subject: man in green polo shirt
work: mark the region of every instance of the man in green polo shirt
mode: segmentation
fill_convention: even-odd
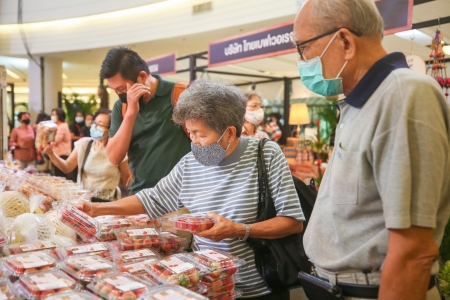
[[[164,80],[159,75],[150,75],[146,62],[135,52],[124,47],[117,47],[109,50],[102,64],[100,76],[108,80],[108,86],[116,91],[120,99],[115,102],[112,114],[110,133],[110,138],[106,150],[108,158],[112,164],[117,165],[128,155],[129,165],[134,177],[129,187],[129,193],[134,194],[143,189],[154,187],[161,178],[165,177],[184,155],[190,152],[190,142],[181,128],[174,124],[171,119],[173,111],[171,96],[175,84]],[[123,103],[127,104],[125,113],[123,114]]]

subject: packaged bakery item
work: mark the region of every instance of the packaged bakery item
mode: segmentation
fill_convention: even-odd
[[[177,253],[183,252],[185,248],[189,246],[190,242],[189,240],[183,237],[178,236],[170,232],[160,232],[162,239],[160,251],[161,254],[165,256],[171,255]]]
[[[56,133],[58,128],[57,124],[52,121],[41,121],[37,126],[36,136],[35,143],[36,148],[45,147],[49,144],[55,140]]]
[[[162,284],[174,284],[189,288],[198,284],[207,271],[204,267],[196,263],[189,257],[185,254],[174,254],[149,265],[145,265],[146,269]]]
[[[213,218],[207,216],[207,214],[197,213],[189,214],[176,215],[169,217],[169,220],[173,221],[173,227],[180,230],[187,231],[194,233],[204,231],[210,229],[214,226],[215,222]]]
[[[185,288],[178,286],[167,285],[165,286],[159,286],[152,289],[141,296],[138,300],[174,300],[172,299],[181,300],[208,300],[208,298],[199,294],[193,292]]]
[[[95,255],[112,261],[113,256],[113,252],[111,248],[107,243],[101,242],[96,242],[98,243],[93,243],[73,246],[63,247],[57,249],[58,253],[58,257],[61,259],[65,259],[70,256],[77,255]]]
[[[213,249],[208,249],[206,250],[196,251],[189,254],[196,262],[208,268],[209,273],[207,276],[214,278],[228,277],[236,273],[240,267],[244,266],[246,262],[238,257],[234,256],[222,251]]]
[[[134,228],[128,228],[120,229],[116,232],[118,244],[122,250],[135,250],[144,248],[151,249],[149,248],[158,249],[161,247],[161,237],[157,231],[153,228],[148,227],[140,228],[132,227]]]
[[[99,295],[104,299],[110,300],[125,299],[136,299],[143,294],[151,289],[151,288],[156,286],[155,284],[148,281],[145,281],[135,276],[127,274],[116,273],[116,274],[109,275],[95,280],[86,287],[95,294]]]
[[[74,279],[72,279],[61,271],[48,271],[46,272],[41,272],[22,276],[15,284],[16,289],[18,294],[22,297],[28,300],[37,300],[44,299],[46,296],[60,292],[67,291],[72,291],[77,289],[77,285]]]
[[[51,253],[56,254],[56,253],[55,249],[59,246],[52,241],[39,241],[41,242],[29,243],[11,244],[7,246],[5,246],[3,250],[4,254],[8,256],[14,254],[28,253],[30,252],[43,251],[47,250],[53,252]]]
[[[44,298],[44,300],[100,300],[102,299],[86,291],[71,291],[69,292],[65,292],[54,294]]]
[[[22,254],[8,256],[5,260],[4,267],[7,272],[14,276],[18,277],[25,274],[35,273],[49,270],[56,269],[57,265],[57,261],[53,258],[45,253],[41,251],[42,252],[33,252]]]
[[[99,230],[98,229],[99,226],[97,220],[96,220],[77,208],[73,205],[67,201],[64,201],[59,207],[57,216],[59,220],[77,232],[77,233],[82,239],[87,240],[94,237]]]
[[[14,288],[12,284],[7,280],[4,280],[0,281],[0,299],[7,300],[13,300],[17,299],[15,295]]]
[[[160,259],[162,258],[160,254],[155,251],[151,249],[148,249],[144,248],[146,249],[131,250],[119,252],[118,251],[115,255],[115,262],[119,265],[125,264],[129,264],[139,260],[146,259],[151,259],[153,258]]]
[[[131,221],[135,227],[153,227],[157,228],[161,227],[161,223],[159,219],[152,219],[146,214],[140,214],[138,215],[132,215],[127,217],[127,219]]]
[[[88,255],[86,256],[80,255],[67,257],[63,264],[62,269],[73,277],[80,281],[84,282],[88,282],[92,281],[95,277],[102,276],[115,272],[115,265],[110,261],[98,256]]]
[[[131,221],[125,218],[120,218],[116,217],[106,218],[103,216],[99,218],[98,217],[94,219],[98,222],[99,230],[96,235],[97,239],[101,241],[105,241],[114,240],[116,239],[116,230],[120,228],[124,228],[131,227],[132,225]]]

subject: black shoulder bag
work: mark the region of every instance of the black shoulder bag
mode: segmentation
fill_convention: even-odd
[[[275,239],[264,239],[250,238],[246,241],[253,249],[255,253],[255,262],[257,270],[269,287],[273,290],[281,290],[300,285],[298,275],[300,271],[311,272],[311,265],[305,253],[302,241],[303,233],[298,233],[283,238]],[[261,139],[258,146],[258,157],[257,161],[258,167],[259,196],[257,220],[259,222],[267,220],[276,217],[276,212],[273,200],[270,193],[267,172],[264,161],[263,147],[268,139]]]

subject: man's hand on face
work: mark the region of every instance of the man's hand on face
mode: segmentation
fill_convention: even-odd
[[[139,112],[139,101],[141,97],[147,98],[151,96],[150,88],[144,84],[136,83],[132,85],[128,83],[126,83],[127,89],[127,113],[131,113],[136,114]]]

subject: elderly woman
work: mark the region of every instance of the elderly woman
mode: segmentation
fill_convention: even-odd
[[[195,234],[196,249],[218,248],[246,260],[248,267],[241,273],[242,281],[236,286],[244,291],[244,298],[267,299],[289,299],[289,290],[271,293],[255,268],[254,253],[245,241],[240,240],[249,232],[249,237],[269,239],[281,238],[302,231],[304,218],[285,157],[277,144],[273,142],[267,142],[264,148],[264,154],[270,185],[270,189],[277,212],[276,218],[256,223],[258,196],[257,154],[259,140],[241,136],[247,98],[237,87],[221,83],[198,80],[182,93],[174,111],[173,120],[179,124],[185,124],[192,138],[191,152],[181,159],[174,169],[153,188],[142,190],[134,196],[128,197],[112,203],[80,203],[79,208],[92,216],[107,215],[127,215],[147,213],[152,219],[186,206],[192,213],[208,213],[215,220],[215,224],[211,229]]]
[[[258,126],[263,122],[264,118],[264,112],[263,107],[261,101],[261,96],[257,92],[253,91],[248,91],[244,93],[247,97],[246,111],[244,117],[244,124],[242,130],[242,136],[246,136],[258,138],[270,138],[264,131],[257,130]]]

